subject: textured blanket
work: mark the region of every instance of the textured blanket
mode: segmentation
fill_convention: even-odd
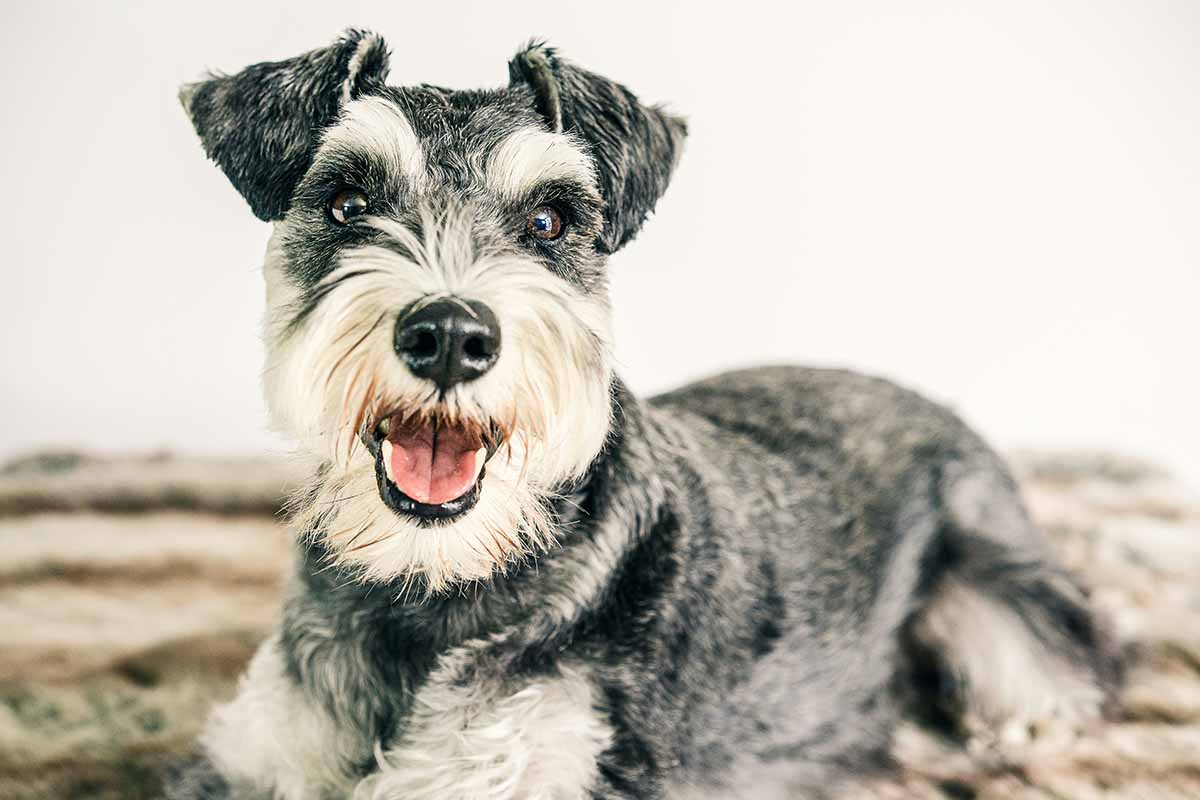
[[[277,518],[278,504],[295,477],[277,462],[187,460],[165,457],[105,460],[62,454],[32,457],[0,468],[0,798],[140,798],[156,796],[164,766],[189,751],[210,705],[232,695],[239,672],[278,612],[281,582],[292,558],[289,540]],[[903,727],[894,746],[894,768],[847,790],[847,798],[1200,798],[1200,497],[1190,495],[1154,469],[1126,460],[1096,456],[1024,456],[1014,457],[1028,501],[1069,565],[1093,587],[1095,602],[1111,615],[1130,660],[1129,679],[1113,719],[1081,732],[1039,731],[989,742],[944,740],[914,724]]]

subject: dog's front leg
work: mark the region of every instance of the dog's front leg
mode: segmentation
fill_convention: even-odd
[[[201,755],[175,770],[173,774],[168,777],[165,792],[165,800],[233,800],[232,788],[207,756]]]
[[[166,793],[167,800],[266,800],[317,800],[325,797],[349,797],[365,763],[371,763],[371,745],[359,730],[337,722],[305,692],[286,671],[276,636],[262,643],[240,684],[236,697],[213,711],[201,738],[202,757],[169,783]]]

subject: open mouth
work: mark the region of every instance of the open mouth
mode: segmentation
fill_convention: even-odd
[[[467,512],[478,502],[487,462],[499,447],[501,438],[496,427],[485,430],[476,425],[433,419],[409,419],[396,414],[382,419],[370,435],[362,437],[375,458],[377,484],[381,498],[394,512],[423,520],[450,520]]]

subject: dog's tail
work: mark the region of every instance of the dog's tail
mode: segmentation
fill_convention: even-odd
[[[1035,528],[1023,505],[1015,482],[998,458],[987,452],[973,464],[956,463],[943,473],[940,494],[946,514],[933,561],[937,562],[925,604],[910,621],[905,636],[917,684],[925,690],[922,707],[961,732],[1000,731],[1008,738],[1035,735],[1039,727],[1061,723],[1075,726],[1108,710],[1122,674],[1116,643],[1107,623],[1090,608],[1086,591],[1076,579],[1058,566],[1045,537]]]

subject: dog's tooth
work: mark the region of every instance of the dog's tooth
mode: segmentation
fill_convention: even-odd
[[[386,417],[378,424],[378,430],[380,434],[386,437],[390,433],[391,423],[391,417]]]
[[[487,449],[485,445],[475,452],[475,480],[478,480],[487,459]]]
[[[385,474],[390,482],[396,483],[392,473],[392,459],[391,457],[393,445],[389,440],[385,439],[381,445],[381,452]]]

